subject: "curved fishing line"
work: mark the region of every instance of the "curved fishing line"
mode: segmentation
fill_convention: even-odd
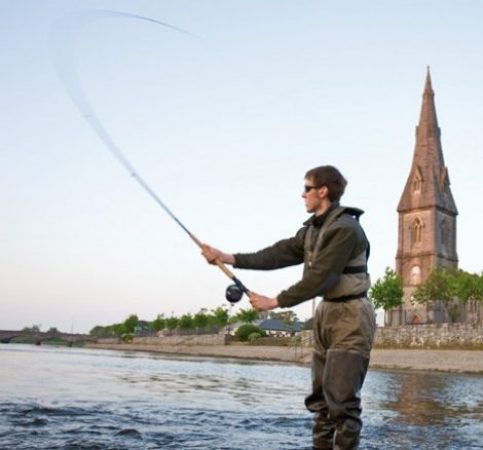
[[[105,10],[89,10],[65,16],[57,21],[52,28],[50,36],[50,46],[52,59],[57,73],[69,97],[84,119],[98,136],[110,152],[142,188],[188,235],[201,249],[203,243],[183,224],[135,169],[125,156],[103,125],[89,101],[76,72],[72,49],[76,47],[76,40],[83,28],[95,20],[113,18],[126,18],[142,20],[156,24],[173,31],[193,37],[198,37],[187,31],[164,22],[144,16],[122,12]],[[215,261],[217,265],[245,294],[250,292],[221,261]]]
[[[123,154],[108,132],[102,124],[88,100],[76,72],[71,49],[75,47],[75,39],[79,35],[82,28],[96,19],[102,19],[118,17],[138,19],[154,23],[183,34],[194,36],[189,32],[160,21],[147,17],[121,12],[102,10],[92,10],[70,15],[58,22],[51,35],[51,47],[54,64],[58,75],[68,95],[83,117],[117,160],[168,215],[193,239],[193,235],[186,227],[173,213],[135,169]]]

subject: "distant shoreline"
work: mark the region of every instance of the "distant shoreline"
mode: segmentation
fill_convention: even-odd
[[[311,349],[307,347],[290,347],[246,345],[174,345],[170,346],[137,344],[110,344],[87,344],[86,348],[110,349],[115,350],[141,352],[150,352],[164,354],[184,356],[228,358],[262,361],[274,361],[306,365],[310,365],[311,355]],[[406,370],[429,371],[483,375],[483,350],[432,350],[410,349],[374,349],[371,354],[370,368],[385,370]]]

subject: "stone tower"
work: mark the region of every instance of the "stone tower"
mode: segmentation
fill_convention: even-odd
[[[441,133],[437,119],[430,73],[428,68],[426,77],[419,123],[416,128],[416,140],[411,169],[397,209],[399,218],[398,248],[396,258],[396,272],[402,279],[405,303],[400,315],[398,322],[402,324],[428,320],[424,313],[414,308],[409,301],[412,293],[418,285],[425,281],[434,268],[439,267],[456,268],[458,263],[456,248],[456,217],[458,213],[450,188],[448,170],[444,162],[441,141]]]

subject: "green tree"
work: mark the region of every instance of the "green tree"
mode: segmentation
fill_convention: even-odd
[[[232,321],[235,322],[239,321],[249,323],[251,323],[258,319],[258,314],[256,310],[252,309],[240,309],[240,311],[233,317]]]
[[[179,328],[185,330],[194,328],[194,323],[193,316],[188,313],[181,316],[178,324]]]
[[[117,323],[119,324],[115,324],[111,325],[112,331],[113,331],[113,335],[117,336],[121,336],[128,333],[128,331],[126,328],[124,323]]]
[[[105,336],[109,336],[113,334],[111,326],[104,326],[96,325],[90,330],[89,334],[95,336],[101,337]]]
[[[470,273],[460,270],[455,274],[454,274],[452,279],[454,295],[464,302],[474,302],[483,301],[483,274]]]
[[[218,308],[212,310],[210,315],[209,316],[209,324],[212,325],[222,327],[226,326],[228,323],[229,317],[229,313],[226,307],[216,307]]]
[[[458,299],[464,302],[468,302],[483,301],[483,274],[469,273],[463,270],[440,268],[435,268],[431,273],[425,282],[420,285],[413,294],[413,301],[416,303],[425,303],[436,300],[440,300],[447,304],[451,301]]]
[[[132,314],[125,320],[123,324],[125,328],[125,333],[133,333],[135,328],[138,324],[139,320],[137,315],[133,314]]]
[[[203,308],[199,312],[194,315],[193,320],[193,325],[195,328],[199,328],[204,329],[202,328],[207,328],[209,323],[209,317],[207,313],[207,310]]]
[[[166,319],[165,319],[163,314],[158,314],[158,315],[155,320],[152,321],[151,326],[154,331],[159,331],[164,329],[165,327],[166,329]]]
[[[173,330],[177,328],[179,323],[179,319],[177,317],[171,316],[173,317],[166,318],[166,328],[169,330]]]
[[[376,308],[381,308],[385,310],[388,310],[402,305],[403,292],[401,278],[390,268],[386,266],[384,277],[377,280],[370,290],[369,294]]]
[[[441,301],[446,304],[455,297],[456,292],[455,291],[457,283],[455,279],[455,275],[446,269],[444,268],[435,268],[430,274],[426,281],[417,287],[412,297],[412,301],[416,303],[422,304],[437,300]]]

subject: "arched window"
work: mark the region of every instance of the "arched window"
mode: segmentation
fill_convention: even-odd
[[[422,234],[423,224],[422,220],[418,217],[414,220],[412,228],[412,240],[413,244],[420,244],[422,241]]]
[[[413,285],[417,285],[421,284],[421,270],[419,266],[416,265],[412,267],[410,273],[410,284]]]

